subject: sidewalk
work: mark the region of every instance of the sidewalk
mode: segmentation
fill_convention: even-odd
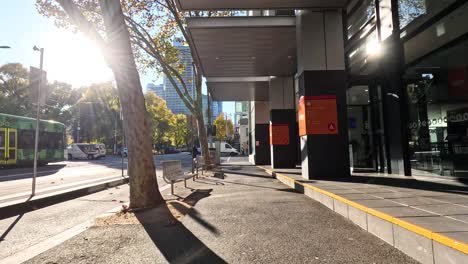
[[[308,196],[347,218],[359,226],[416,259],[423,263],[468,263],[468,189],[466,185],[452,181],[437,179],[424,179],[389,175],[369,174],[359,174],[350,178],[334,179],[306,180],[301,177],[301,169],[278,169],[273,171],[267,167],[262,167],[270,174],[274,174],[283,183],[304,193]]]
[[[335,213],[324,206],[285,186],[255,166],[236,165],[223,167],[226,172],[226,179],[201,178],[195,182],[188,180],[188,186],[194,189],[183,189],[183,182],[176,185],[175,192],[178,196],[169,196],[170,189],[163,192],[169,205],[142,212],[98,219],[97,225],[56,247],[37,256],[25,263],[227,263],[417,263],[414,260]]]

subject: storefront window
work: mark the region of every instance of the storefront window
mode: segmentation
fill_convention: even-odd
[[[405,29],[404,34],[410,32],[435,15],[451,4],[457,0],[399,0],[399,5],[400,25],[401,29]]]
[[[409,120],[408,127],[410,156],[413,175],[440,175],[445,176],[468,177],[468,63],[464,60],[451,60],[447,58],[468,56],[468,43],[462,43],[440,54],[435,54],[408,70],[406,76],[407,84],[406,89],[409,108]]]

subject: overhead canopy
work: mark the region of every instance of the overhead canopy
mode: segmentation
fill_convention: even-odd
[[[214,101],[268,101],[269,97],[269,77],[257,77],[241,78],[235,77],[237,78],[207,78],[207,87]]]
[[[179,9],[184,11],[195,10],[241,10],[264,9],[294,9],[317,8],[336,8],[343,7],[348,0],[177,0]]]
[[[295,17],[224,17],[202,18],[187,18],[188,29],[198,56],[205,77],[244,77],[267,76],[292,76],[296,71],[296,38]]]

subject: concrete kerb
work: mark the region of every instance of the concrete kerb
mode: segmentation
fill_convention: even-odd
[[[298,181],[286,175],[271,170],[261,166],[257,166],[276,178],[281,182],[290,187],[295,189],[313,199],[323,204],[334,211],[350,220],[365,230],[371,233],[410,256],[423,263],[461,263],[460,260],[467,261],[468,245],[464,243],[403,220],[370,208],[349,200],[340,196],[312,185]],[[407,238],[403,241],[411,241],[405,246],[401,237],[402,233]]]
[[[48,206],[69,200],[90,194],[104,190],[113,187],[128,183],[129,181],[128,177],[123,177],[125,178],[114,179],[102,182],[81,186],[63,191],[56,192],[48,194],[41,195],[33,197],[29,200],[14,201],[5,205],[0,208],[0,219],[3,219],[14,216],[18,214],[24,213]]]

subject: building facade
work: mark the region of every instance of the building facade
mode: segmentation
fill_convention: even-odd
[[[151,83],[147,85],[147,91],[151,91],[153,92],[164,100],[166,100],[166,96],[163,84],[155,84]]]
[[[180,58],[180,63],[184,65],[184,70],[181,75],[187,87],[188,92],[191,97],[195,99],[196,91],[194,80],[194,74],[193,70],[192,63],[193,62],[189,47],[175,41],[174,46],[178,49]],[[167,105],[170,110],[175,114],[184,114],[189,115],[191,113],[186,106],[175,89],[173,85],[167,77],[164,77],[163,82],[165,93]],[[177,81],[178,87],[182,87],[180,81]]]
[[[270,164],[274,168],[302,166],[303,176],[308,179],[325,175],[336,177],[350,175],[350,170],[400,174],[467,178],[468,171],[468,60],[468,2],[464,0],[396,0],[290,1],[284,0],[237,2],[208,0],[201,3],[191,3],[187,0],[179,0],[182,6],[190,6],[190,10],[253,10],[239,16],[222,18],[188,18],[188,24],[207,82],[208,90],[216,101],[250,101],[250,153],[255,164]]]

